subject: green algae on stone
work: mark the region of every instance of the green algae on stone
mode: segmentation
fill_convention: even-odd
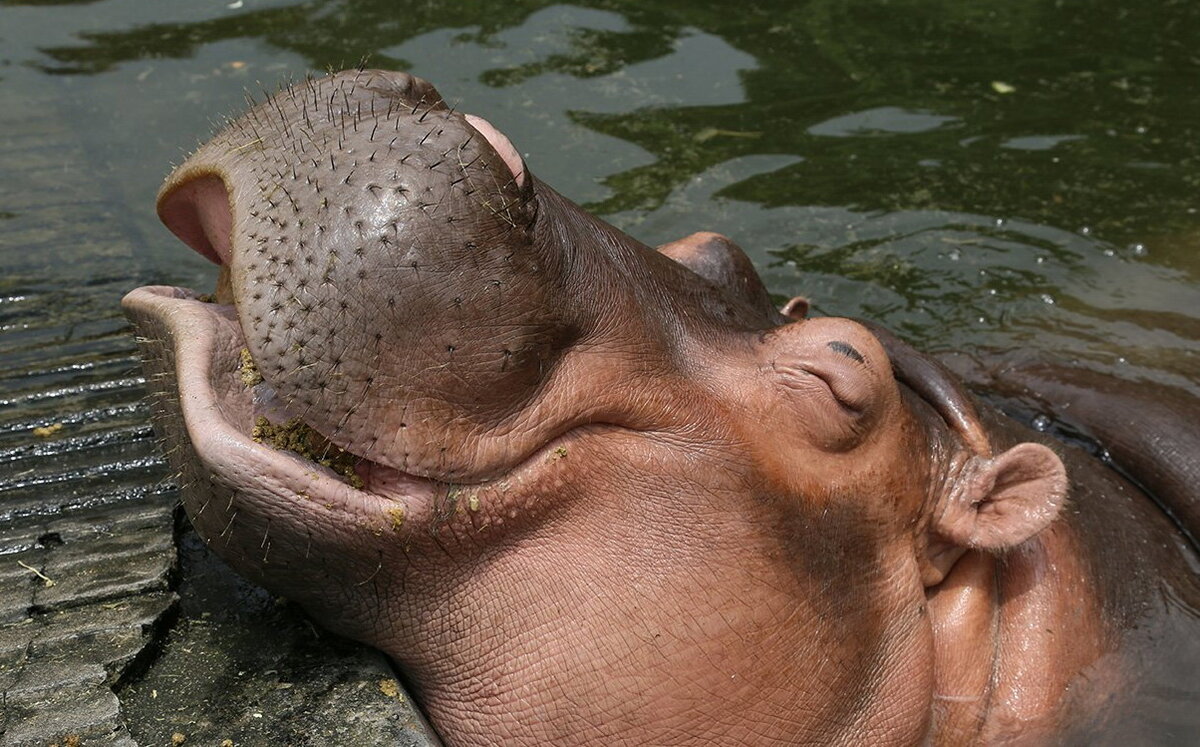
[[[250,435],[254,441],[279,449],[291,451],[330,469],[344,478],[347,483],[357,489],[363,488],[365,483],[355,470],[359,457],[338,447],[298,417],[291,418],[282,424],[273,424],[265,417],[259,415]]]

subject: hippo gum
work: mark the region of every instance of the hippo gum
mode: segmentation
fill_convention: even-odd
[[[432,85],[404,73],[356,70],[295,84],[235,120],[173,172],[160,194],[159,214],[174,234],[222,268],[213,304],[182,288],[150,287],[132,291],[123,302],[139,333],[160,436],[181,479],[184,508],[210,547],[243,574],[298,603],[328,628],[380,648],[392,658],[441,737],[449,744],[888,744],[1053,741],[1119,727],[1169,659],[1196,666],[1197,559],[1185,531],[1129,481],[1084,452],[1033,433],[974,401],[947,368],[874,326],[839,318],[810,318],[801,299],[776,312],[744,252],[723,236],[701,233],[652,250],[588,214],[536,179],[507,138],[483,119],[450,111]],[[309,449],[288,450],[252,436],[262,426],[300,428]],[[1179,517],[1196,517],[1194,481],[1166,495]],[[350,469],[336,473],[313,451],[351,457]],[[1189,398],[1178,417],[1200,410]]]

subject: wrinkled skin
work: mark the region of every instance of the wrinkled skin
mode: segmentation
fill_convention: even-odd
[[[124,303],[141,336],[161,435],[183,479],[184,504],[200,535],[240,572],[301,604],[327,627],[383,649],[404,673],[437,731],[450,744],[696,744],[729,743],[899,744],[1053,739],[1119,718],[1129,682],[1152,677],[1159,651],[1143,641],[1194,628],[1195,619],[1155,603],[1162,578],[1193,607],[1198,599],[1192,552],[1176,525],[1139,490],[1077,448],[1057,445],[974,403],[947,370],[876,328],[839,318],[808,319],[802,299],[777,312],[745,255],[725,237],[700,233],[653,251],[579,209],[530,174],[512,144],[486,121],[449,110],[429,83],[398,73],[353,71],[294,86],[233,122],[171,175],[160,196],[159,215],[181,239],[223,267],[215,304],[181,288],[139,288]],[[277,423],[296,416],[354,458],[350,478],[249,437],[260,414]],[[244,347],[265,379],[243,381],[238,369]],[[1119,569],[1104,558],[1116,545],[1124,552]],[[1172,656],[1196,655],[1182,643]]]

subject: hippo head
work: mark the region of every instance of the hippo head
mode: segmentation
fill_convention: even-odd
[[[235,120],[175,171],[160,193],[159,214],[176,235],[222,268],[215,299],[167,286],[138,289],[124,300],[141,340],[160,435],[180,476],[185,507],[201,537],[240,572],[301,604],[328,627],[383,649],[406,675],[435,727],[451,743],[709,742],[746,739],[915,741],[930,730],[934,664],[941,648],[925,599],[963,557],[1017,546],[1054,520],[1066,488],[1062,464],[1046,447],[1024,443],[994,452],[969,402],[938,367],[880,331],[843,318],[806,318],[799,303],[778,314],[744,254],[725,238],[701,233],[654,251],[593,217],[537,181],[507,138],[482,119],[450,110],[430,84],[403,73],[352,71],[294,85]]]

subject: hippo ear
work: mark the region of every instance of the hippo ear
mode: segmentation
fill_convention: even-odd
[[[1033,443],[1022,443],[994,457],[973,457],[954,486],[944,511],[936,519],[932,529],[940,537],[960,547],[996,551],[1019,545],[1046,527],[1057,517],[1065,498],[1068,484],[1065,469],[1059,457],[1046,446]]]

